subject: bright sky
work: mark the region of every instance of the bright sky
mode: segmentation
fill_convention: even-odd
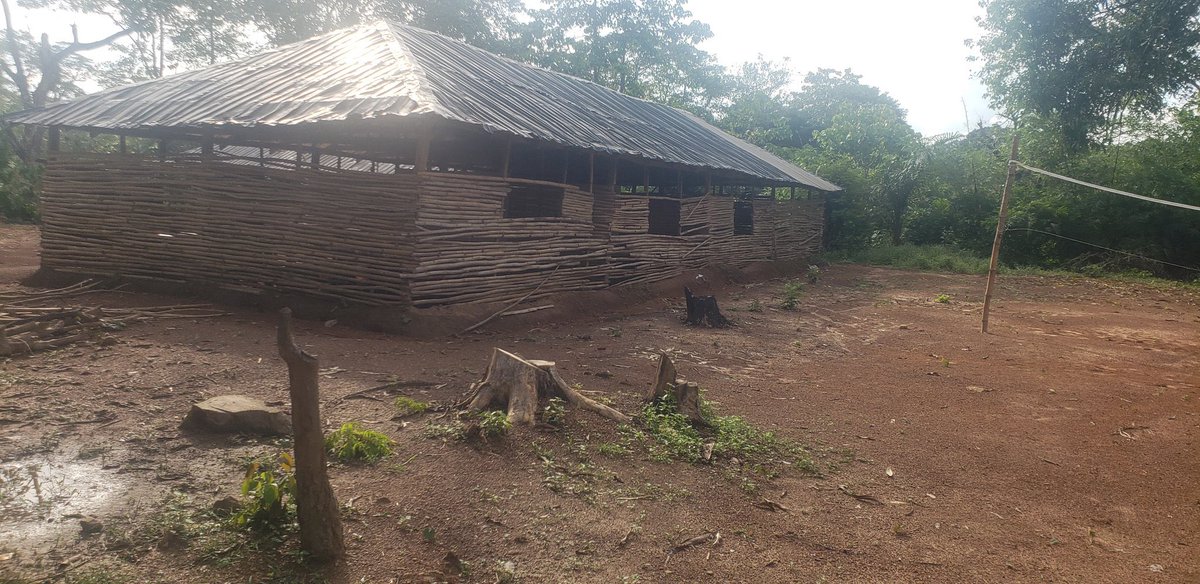
[[[910,124],[924,135],[966,130],[968,114],[973,127],[981,119],[987,124],[995,114],[988,106],[981,83],[971,77],[972,65],[967,60],[972,52],[963,42],[978,35],[975,17],[983,12],[975,0],[839,0],[822,2],[799,0],[692,0],[687,4],[696,18],[710,25],[715,36],[704,45],[724,65],[733,67],[762,55],[771,60],[789,59],[798,83],[805,73],[819,68],[850,69],[863,77],[863,82],[878,87],[892,95],[908,111]]]
[[[715,36],[704,45],[724,65],[733,67],[762,55],[771,60],[789,59],[798,85],[804,74],[818,68],[853,69],[864,81],[893,95],[908,112],[911,125],[924,135],[966,130],[968,114],[973,127],[981,118],[986,124],[995,116],[983,96],[983,88],[971,75],[972,65],[966,61],[971,52],[963,42],[978,35],[974,19],[982,10],[974,0],[837,0],[829,3],[806,0],[690,0],[688,6],[696,18],[710,25]],[[79,22],[82,41],[104,37],[116,29],[104,19],[14,8],[16,25],[36,34],[47,31],[55,42],[69,40],[71,22]],[[92,51],[89,56],[103,59],[104,51]]]

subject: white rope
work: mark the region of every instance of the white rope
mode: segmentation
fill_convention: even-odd
[[[1027,170],[1076,184],[1115,194],[1142,200],[1176,207],[1194,211],[1200,211],[1200,207],[1177,202],[1140,195],[1094,184],[1026,165],[1017,161],[1011,161],[1015,164]]]

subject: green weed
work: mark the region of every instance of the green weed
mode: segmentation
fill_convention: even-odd
[[[785,283],[783,288],[781,306],[784,310],[794,310],[797,306],[803,291],[803,283],[793,280]]]
[[[233,514],[230,521],[236,526],[263,530],[279,528],[288,523],[294,514],[294,502],[296,485],[293,456],[289,453],[285,452],[279,454],[276,460],[267,459],[253,462],[249,465],[241,486],[241,492],[244,500],[242,508]]]
[[[936,296],[934,299],[935,302],[943,304],[949,304],[951,301],[951,296],[943,293]]]
[[[428,410],[430,404],[426,402],[422,402],[406,396],[403,395],[395,397],[394,404],[400,416],[404,417],[422,414]]]
[[[348,422],[326,437],[326,446],[332,456],[343,461],[352,461],[373,463],[392,454],[394,443],[390,438],[382,433],[362,428],[357,423]]]
[[[497,410],[479,412],[477,416],[481,435],[486,440],[499,437],[508,433],[513,424],[509,420],[506,412]]]
[[[548,400],[547,404],[544,408],[542,414],[542,418],[544,422],[553,426],[559,426],[565,421],[566,413],[566,402],[560,398],[555,397]]]

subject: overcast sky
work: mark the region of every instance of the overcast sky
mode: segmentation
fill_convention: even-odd
[[[841,0],[816,2],[809,0],[691,0],[688,5],[697,19],[709,24],[715,36],[703,46],[728,67],[756,58],[758,54],[773,60],[788,58],[799,82],[803,74],[818,68],[853,69],[868,84],[877,86],[892,95],[908,112],[910,125],[925,135],[965,130],[967,114],[973,126],[982,118],[986,124],[994,115],[983,95],[983,87],[971,76],[972,64],[967,60],[971,53],[963,41],[978,36],[975,17],[983,12],[975,0]]]
[[[710,25],[715,36],[703,45],[724,65],[733,67],[760,55],[773,60],[789,59],[798,84],[803,74],[821,67],[852,70],[862,76],[865,83],[877,86],[895,97],[908,112],[912,126],[924,135],[966,130],[968,114],[972,124],[990,121],[994,114],[988,107],[980,84],[971,77],[970,51],[963,42],[978,35],[974,18],[982,12],[975,0],[842,0],[816,2],[809,0],[692,0],[687,4],[696,18]],[[82,40],[96,39],[115,30],[107,20],[15,8],[17,25],[37,35],[46,30],[56,42],[70,39],[70,22],[79,21]],[[96,50],[88,56],[102,59],[105,52]]]

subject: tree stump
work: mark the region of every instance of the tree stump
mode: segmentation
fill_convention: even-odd
[[[684,288],[686,304],[686,318],[685,323],[689,325],[705,325],[715,328],[721,328],[730,326],[731,322],[721,313],[715,296],[697,296],[693,294],[689,287]]]
[[[676,406],[679,412],[684,415],[694,424],[706,424],[701,411],[701,403],[698,384],[686,381],[678,377],[676,369],[672,361],[666,353],[661,353],[655,384],[645,395],[645,401],[650,402],[658,401],[668,396],[672,396],[675,400]]]
[[[507,411],[509,421],[514,425],[531,425],[535,423],[539,402],[558,396],[572,406],[598,414],[606,418],[626,423],[631,419],[619,411],[590,399],[569,386],[558,373],[553,361],[528,360],[495,347],[483,379],[472,386],[470,395],[465,403],[468,411],[475,412],[491,409],[502,409]]]
[[[345,552],[339,507],[329,482],[326,469],[325,443],[320,420],[318,388],[318,375],[319,365],[316,357],[301,350],[295,343],[291,328],[291,311],[285,307],[280,313],[277,335],[278,352],[287,365],[289,376],[289,390],[292,406],[292,418],[296,488],[296,499],[301,548],[315,561],[322,562],[334,561],[344,556]]]

